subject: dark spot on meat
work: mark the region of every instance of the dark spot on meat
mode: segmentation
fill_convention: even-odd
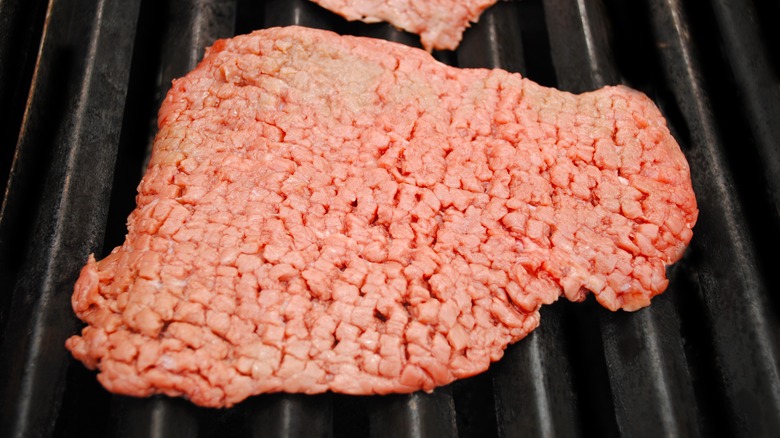
[[[387,317],[378,310],[376,308],[374,311],[374,317],[378,319],[383,322],[385,322],[387,321]]]
[[[169,327],[171,323],[170,321],[165,321],[160,331],[160,337],[163,337],[164,334],[167,333]]]

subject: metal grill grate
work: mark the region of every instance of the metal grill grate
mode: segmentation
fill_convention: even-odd
[[[660,105],[689,160],[701,214],[686,258],[670,270],[670,287],[651,307],[635,313],[610,313],[589,300],[585,304],[557,303],[542,310],[542,327],[514,346],[486,373],[425,394],[367,397],[277,394],[257,396],[230,410],[203,410],[177,398],[135,399],[108,394],[64,349],[64,340],[80,327],[70,309],[71,287],[88,252],[102,253],[121,243],[155,128],[156,112],[171,80],[193,68],[206,47],[216,39],[268,26],[296,24],[417,44],[416,38],[383,24],[349,23],[305,0],[0,0],[0,175],[5,189],[0,217],[0,436],[230,437],[235,436],[464,436],[772,436],[780,433],[780,303],[775,254],[780,242],[780,55],[776,38],[780,5],[749,0],[639,0],[523,0],[498,2],[468,31],[458,51],[434,53],[438,60],[463,67],[499,67],[519,72],[540,83],[577,93],[620,82],[644,91]]]

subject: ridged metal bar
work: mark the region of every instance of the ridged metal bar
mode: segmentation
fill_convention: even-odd
[[[501,68],[505,70],[524,73],[525,69],[520,22],[520,2],[500,2],[484,11],[478,22],[465,32],[463,38],[457,50],[458,66],[464,68]]]
[[[405,437],[414,438],[437,437],[454,437],[458,435],[457,428],[455,407],[451,387],[445,387],[428,394],[421,392],[405,395],[397,395],[379,398],[371,402],[369,414],[370,422],[370,436],[375,438],[390,437]],[[349,26],[362,36],[377,38],[404,44],[414,47],[420,47],[419,37],[399,30],[385,23],[380,24]]]
[[[47,1],[0,0],[0,103],[2,103],[3,115],[0,119],[0,192],[5,194],[27,98],[33,73],[43,23],[47,7]],[[16,249],[23,247],[24,233],[8,233],[0,236],[0,245],[3,249],[0,253],[0,290],[9,291],[13,289],[20,266],[20,262]],[[0,338],[5,327],[11,300],[12,293],[0,294]],[[15,228],[7,225],[7,229]]]
[[[0,120],[0,192],[4,192],[21,123],[41,35],[41,31],[47,7],[47,0],[0,0],[0,100],[3,106],[3,116]],[[7,304],[4,299],[0,299],[0,326],[3,325]]]
[[[578,420],[571,378],[570,365],[561,326],[563,315],[563,309],[552,306],[544,309],[541,326],[526,338],[507,349],[504,358],[494,366],[492,373],[498,435],[504,437],[533,436],[545,437],[558,436],[578,436]],[[526,64],[523,45],[523,26],[528,24],[528,17],[523,16],[519,2],[500,2],[485,12],[477,23],[464,34],[464,39],[457,51],[458,67],[481,68],[500,68],[525,74]]]
[[[671,294],[692,292],[675,288],[672,278],[672,287],[662,296],[654,299],[651,307],[632,314],[620,313],[605,315],[601,320],[604,347],[617,423],[620,431],[627,437],[646,433],[653,436],[699,436],[695,397],[683,350],[679,318],[672,302]]]
[[[362,36],[382,39],[407,45],[413,47],[421,48],[419,36],[400,30],[389,24],[385,23],[378,23],[369,25],[361,24],[352,24],[351,27],[356,29],[358,34]]]
[[[701,286],[701,297],[721,379],[718,383],[724,392],[731,415],[731,436],[768,436],[780,430],[780,373],[777,353],[779,322],[767,303],[768,291],[757,267],[752,242],[725,158],[725,148],[712,113],[702,78],[703,72],[691,40],[691,34],[682,5],[678,0],[650,0],[649,6],[656,43],[659,48],[664,74],[690,132],[691,148],[687,153],[690,158],[692,180],[699,204],[700,214],[691,248],[699,257],[698,275]]]
[[[609,22],[604,12],[603,4],[598,0],[544,0],[545,22],[550,43],[551,56],[556,75],[557,88],[574,93],[586,92],[607,84],[615,84],[620,81],[613,63],[607,28]],[[573,342],[579,345],[579,356],[573,357],[575,377],[580,382],[577,388],[583,428],[580,433],[607,436],[619,433],[614,403],[605,356],[610,349],[605,345],[612,341],[603,338],[604,311],[593,302],[571,318],[571,327]]]
[[[507,349],[505,356],[493,369],[493,384],[498,430],[498,437],[522,437],[526,436],[549,437],[572,437],[583,436],[579,423],[579,416],[576,404],[578,395],[573,390],[571,364],[565,342],[563,330],[564,313],[562,308],[554,305],[542,310],[542,321],[539,327],[526,338]]]
[[[545,17],[552,53],[552,59],[556,72],[559,89],[576,93],[591,91],[601,86],[618,84],[620,80],[615,67],[607,30],[608,20],[601,0],[544,0]]]
[[[203,56],[205,49],[213,44],[217,39],[232,37],[234,33],[234,26],[236,19],[237,0],[170,0],[166,20],[167,26],[162,55],[161,91],[163,96],[170,87],[171,81],[186,74],[196,66]]]
[[[768,47],[760,34],[757,12],[751,2],[728,0],[713,0],[712,4],[716,20],[722,36],[726,58],[733,72],[739,95],[762,162],[762,169],[777,220],[780,214],[780,79],[772,70]]]
[[[249,401],[249,408],[244,408],[247,412],[246,421],[253,436],[284,437],[308,436],[317,437],[328,437],[333,435],[333,407],[331,397],[325,395],[312,397],[298,394],[261,395]],[[266,0],[262,26],[258,23],[258,27],[267,27],[295,25],[327,29],[331,28],[330,20],[320,7],[307,0]]]
[[[74,281],[88,254],[99,249],[102,239],[127,89],[139,2],[111,0],[92,1],[65,0],[50,3],[30,93],[0,218],[0,234],[3,238],[30,230],[24,251],[16,252],[23,260],[13,293],[8,321],[0,349],[0,405],[4,418],[0,427],[1,436],[47,436],[54,430],[65,385],[65,377],[69,359],[63,343],[76,329],[76,319],[70,310],[70,298]],[[3,247],[2,252],[21,249]]]
[[[677,312],[666,295],[655,299],[651,307],[632,314],[601,314],[600,323],[617,424],[622,434],[633,436],[645,433],[658,436],[698,436],[698,431],[693,388],[685,359]],[[566,91],[582,92],[618,83],[619,78],[609,43],[604,6],[599,0],[548,0],[545,4],[546,18],[559,86]],[[673,276],[670,283],[675,284]]]
[[[172,399],[161,396],[150,398],[133,398],[116,396],[112,404],[113,411],[117,412],[114,436],[129,438],[135,437],[140,438],[193,437],[198,436],[199,427],[198,417],[192,405],[187,401],[180,399]]]
[[[270,394],[255,397],[248,401],[245,406],[238,407],[247,413],[247,434],[256,438],[297,437],[321,437],[325,438],[333,436],[333,407],[330,394],[311,395],[301,394]]]
[[[236,0],[170,0],[164,4],[156,3],[153,10],[144,9],[145,13],[162,14],[163,31],[160,36],[160,47],[159,82],[156,86],[156,104],[151,116],[148,135],[132,137],[134,141],[143,140],[148,144],[125,144],[127,148],[146,148],[147,159],[152,146],[152,140],[156,131],[156,110],[170,87],[172,80],[182,76],[194,68],[203,56],[204,50],[217,39],[233,36],[236,16]],[[117,436],[129,437],[158,437],[175,436],[184,438],[197,436],[199,431],[197,408],[188,402],[162,397],[129,400],[123,397],[114,397],[111,409],[114,413],[114,428]],[[136,172],[125,173],[121,176],[133,179],[132,183],[117,182],[133,188],[137,186],[136,177],[141,177],[141,165]],[[118,234],[124,232],[124,220],[111,224],[122,229]],[[154,32],[153,28],[140,31]],[[133,202],[130,192],[128,201]],[[146,62],[155,62],[153,58]]]
[[[285,26],[294,25],[331,30],[338,21],[334,15],[309,0],[266,0],[265,7],[264,27]]]
[[[446,386],[437,389],[430,394],[420,391],[406,395],[391,395],[372,399],[369,406],[370,436],[376,438],[397,437],[420,438],[457,437],[458,433],[454,412],[454,403],[450,387]]]

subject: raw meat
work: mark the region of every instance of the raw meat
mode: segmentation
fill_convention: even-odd
[[[458,69],[437,62],[424,51],[379,40],[341,36],[325,31],[293,27],[264,30],[215,43],[195,70],[175,82],[161,108],[153,154],[129,218],[127,241],[98,263],[91,256],[74,288],[73,309],[88,326],[66,342],[75,357],[99,372],[98,380],[112,392],[140,396],[155,394],[183,395],[200,406],[230,406],[256,393],[275,392],[374,394],[427,390],[486,370],[510,343],[520,340],[539,324],[539,307],[560,297],[581,301],[590,290],[607,309],[638,310],[666,288],[665,266],[679,259],[692,236],[697,210],[686,161],[657,108],[645,95],[624,87],[610,87],[578,96],[544,87],[504,70]]]
[[[385,21],[401,29],[420,35],[422,46],[428,50],[437,49],[455,50],[460,43],[463,33],[473,22],[477,22],[482,12],[499,0],[312,0],[319,5],[352,21],[358,20],[370,23]]]

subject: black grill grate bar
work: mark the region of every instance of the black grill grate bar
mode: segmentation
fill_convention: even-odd
[[[679,316],[670,301],[670,292],[655,299],[651,307],[632,314],[599,312],[602,338],[617,422],[621,432],[629,436],[648,434],[660,436],[698,436],[693,388],[686,364],[679,327]],[[609,42],[605,7],[601,1],[555,0],[546,4],[547,20],[552,48],[552,54],[560,88],[576,91],[592,90],[605,85],[617,85],[619,76]],[[676,285],[673,270],[670,283]]]
[[[570,365],[562,329],[564,310],[559,305],[544,309],[541,326],[521,342],[509,347],[501,361],[492,367],[493,385],[498,436],[506,437],[525,436],[576,436],[579,428],[575,404],[576,398],[572,387]],[[457,51],[458,66],[472,68],[499,68],[524,74],[528,62],[524,56],[523,31],[528,29],[535,12],[517,2],[501,2],[484,12],[478,23],[464,35],[464,39]]]
[[[308,395],[304,394],[267,394],[254,397],[237,408],[241,413],[241,419],[236,420],[245,422],[246,435],[258,438],[291,437],[328,437],[333,436],[333,406],[331,394]]]
[[[172,12],[172,18],[181,14],[192,14],[190,19],[181,20],[190,24],[182,28],[174,28],[169,31],[173,34],[178,34],[190,44],[181,44],[188,48],[186,62],[181,62],[181,66],[186,66],[185,71],[171,71],[171,77],[176,78],[182,76],[195,67],[202,58],[204,49],[210,46],[218,39],[232,37],[235,32],[236,13],[237,5],[236,0],[192,0],[188,2],[172,2],[175,8]]]
[[[759,22],[754,6],[751,1],[713,0],[712,4],[718,26],[723,39],[723,47],[730,66],[733,72],[742,105],[746,111],[749,124],[756,141],[757,150],[762,159],[763,171],[769,193],[770,201],[774,206],[775,222],[780,214],[780,137],[780,80],[773,71],[767,46],[759,33]]]
[[[263,432],[255,436],[333,436],[333,409],[332,398],[328,394],[313,396],[277,394],[259,396],[261,400],[265,402],[264,409],[253,411],[250,415],[252,424],[257,425],[264,424]],[[266,1],[264,23],[257,23],[256,28],[277,26],[296,25],[328,29],[330,21],[319,12],[317,6],[307,0],[277,1]],[[268,412],[276,414],[269,416]]]
[[[36,224],[29,232],[29,242],[12,299],[0,356],[3,383],[2,412],[8,414],[2,425],[2,436],[49,435],[54,428],[65,384],[64,375],[69,362],[64,342],[77,325],[69,311],[70,293],[77,272],[89,253],[98,249],[101,243],[125,95],[139,2],[103,0],[97,3],[74,1],[51,2],[27,107],[11,172],[0,231],[5,236],[21,232],[23,220]],[[36,212],[22,207],[39,199]]]
[[[505,356],[493,366],[493,386],[499,437],[537,436],[542,437],[565,436],[583,436],[577,404],[579,397],[573,386],[570,353],[567,348],[564,322],[567,317],[564,307],[558,305],[542,310],[542,323],[531,335],[507,349]]]
[[[172,0],[164,3],[157,3],[154,13],[163,15],[161,22],[160,56],[156,100],[151,119],[147,144],[127,144],[122,146],[129,148],[145,148],[147,157],[142,161],[147,162],[156,128],[156,111],[174,79],[182,76],[195,67],[203,56],[204,49],[212,44],[216,39],[233,36],[236,17],[236,2],[232,0],[200,0],[194,1]],[[145,399],[132,399],[120,396],[114,396],[111,407],[114,423],[114,432],[117,436],[132,437],[158,437],[175,436],[184,438],[198,436],[200,415],[197,408],[186,401],[159,396]],[[134,192],[125,201],[133,204]],[[121,223],[115,225],[124,229],[122,217]],[[143,117],[140,113],[126,116]],[[140,179],[141,173],[132,173]],[[135,188],[138,181],[130,185]],[[152,29],[141,29],[148,32]],[[114,242],[107,245],[120,244]]]
[[[545,0],[545,18],[551,47],[553,62],[557,76],[558,88],[575,93],[589,91],[605,85],[615,85],[621,82],[614,63],[614,55],[611,48],[608,22],[603,1],[599,0]]]
[[[264,27],[286,26],[295,25],[321,29],[332,30],[336,27],[337,18],[332,14],[324,10],[315,4],[307,0],[266,0],[265,7]]]
[[[199,436],[199,421],[198,410],[190,403],[185,400],[159,397],[145,398],[135,398],[119,396],[113,396],[112,407],[114,424],[111,435],[126,438],[160,438],[175,437],[186,438]]]
[[[4,195],[0,207],[0,229],[16,230],[20,229],[15,224],[24,223],[17,213],[7,214],[8,200],[6,191],[15,153],[15,147],[25,111],[25,107],[36,61],[41,32],[47,9],[47,2],[43,0],[28,1],[16,0],[1,0],[0,5],[0,103],[2,103],[3,115],[0,119],[0,190]],[[0,290],[9,291],[13,289],[21,261],[15,250],[24,248],[23,236],[19,233],[0,232]],[[2,293],[0,297],[0,335],[5,327],[10,305],[11,293]],[[36,202],[30,202],[31,207]]]
[[[14,148],[24,112],[25,104],[40,41],[41,30],[47,9],[47,2],[43,0],[1,0],[0,5],[0,101],[3,105],[3,116],[0,120],[0,192],[5,192],[6,185],[13,156]],[[4,321],[5,305],[0,310],[0,327]],[[3,269],[3,275],[7,274]]]
[[[672,288],[664,295],[654,299],[652,307],[632,314],[623,313],[604,315],[601,319],[601,327],[617,422],[621,433],[627,436],[636,436],[646,433],[652,436],[699,436],[695,401],[692,383],[685,359],[678,315],[671,298],[672,293],[685,293],[685,290]]]
[[[420,392],[411,394],[394,395],[373,400],[368,411],[370,436],[375,438],[396,437],[430,438],[439,437],[457,437],[458,433],[454,401],[451,386],[446,386],[435,390],[429,394]],[[354,23],[351,30],[358,35],[375,37],[419,47],[419,37],[400,31],[387,24],[369,25]]]
[[[698,275],[701,286],[702,302],[716,356],[715,360],[721,375],[724,394],[730,408],[733,433],[739,436],[765,436],[780,429],[780,377],[776,352],[777,320],[770,317],[767,302],[768,292],[757,267],[752,243],[725,159],[725,147],[718,131],[701,78],[703,73],[691,40],[691,35],[681,3],[676,0],[650,0],[649,5],[655,37],[660,46],[661,62],[666,79],[690,131],[691,143],[688,153],[693,181],[699,202],[700,214],[691,250],[698,256]]]
[[[522,11],[521,4],[517,2],[500,2],[483,12],[478,23],[464,33],[463,39],[457,50],[458,66],[462,68],[500,68],[514,72],[524,72],[526,64],[523,47],[521,23]]]
[[[401,437],[427,438],[442,437],[458,437],[453,397],[450,385],[436,389],[431,393],[417,392],[412,394],[392,395],[372,400],[369,412],[369,422],[370,436],[378,438]]]
[[[418,36],[395,28],[391,25],[385,23],[367,24],[360,22],[353,22],[348,25],[356,34],[367,37],[378,38],[414,47],[421,48],[421,44]]]

